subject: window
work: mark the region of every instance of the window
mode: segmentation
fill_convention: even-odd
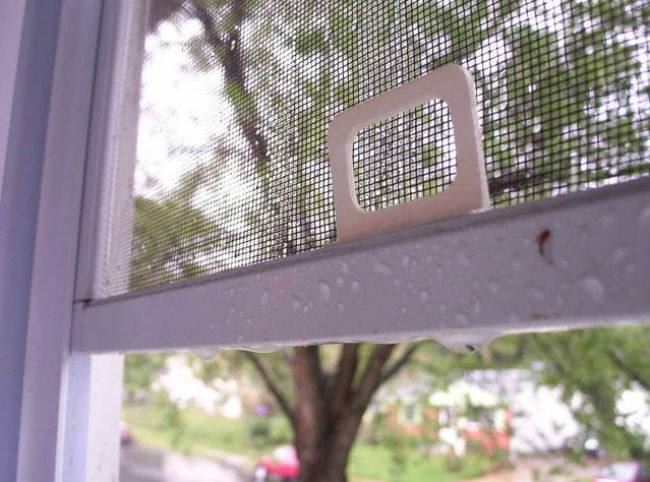
[[[49,115],[30,310],[23,420],[34,417],[21,436],[22,478],[47,479],[77,447],[74,423],[63,431],[60,414],[80,403],[79,417],[91,414],[90,404],[70,373],[88,381],[81,355],[208,346],[257,348],[347,340],[394,341],[432,337],[465,351],[507,332],[646,319],[648,312],[650,209],[648,202],[648,25],[646,3],[631,1],[620,8],[577,2],[570,9],[537,1],[467,3],[387,2],[306,5],[235,2],[211,10],[199,2],[153,2],[149,18],[144,3],[109,0],[63,5]],[[447,63],[461,64],[472,73],[476,85],[491,200],[496,209],[348,243],[334,243],[335,223],[325,140],[332,116]],[[455,174],[448,121],[443,104],[433,102],[361,130],[354,148],[358,198],[370,210],[443,191]],[[169,75],[192,78],[192,93],[180,88],[186,100],[170,107],[154,96],[155,82]],[[162,166],[157,159],[189,161],[181,167]],[[41,420],[48,437],[39,439],[34,428]],[[27,468],[35,456],[49,469]],[[49,26],[58,24],[58,12],[48,11]]]

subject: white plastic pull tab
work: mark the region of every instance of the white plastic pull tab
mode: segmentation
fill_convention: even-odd
[[[328,147],[332,172],[338,241],[356,239],[483,209],[489,207],[489,196],[481,144],[481,133],[478,121],[474,82],[469,72],[461,66],[448,64],[416,79],[339,113],[332,121],[328,133]],[[362,211],[355,196],[352,149],[357,134],[362,128],[427,102],[433,99],[440,99],[447,103],[451,115],[456,149],[456,176],[452,184],[441,193],[371,212]]]

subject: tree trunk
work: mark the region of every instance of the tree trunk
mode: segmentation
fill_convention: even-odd
[[[318,436],[309,447],[301,441],[297,441],[298,453],[303,454],[300,458],[300,482],[347,482],[347,468],[349,456],[358,431],[361,420],[361,413],[346,415],[339,419],[325,423],[318,427],[297,427],[297,432],[304,428],[310,430],[315,429]]]
[[[318,346],[294,348],[293,372],[295,385],[298,389],[294,421],[295,444],[300,464],[300,482],[336,482],[347,481],[346,469],[350,453],[364,413],[381,381],[383,369],[395,345],[377,345],[368,361],[358,386],[354,387],[354,380],[358,365],[359,344],[349,344],[343,346],[334,380],[329,382],[322,374]]]
[[[343,344],[341,350],[336,369],[328,375],[322,371],[319,346],[295,347],[290,365],[295,389],[295,399],[292,403],[273,378],[265,364],[254,353],[246,353],[246,357],[250,360],[279,406],[288,418],[294,431],[294,443],[300,463],[300,482],[344,482],[348,480],[346,472],[350,453],[360,427],[363,416],[378,387],[396,374],[411,358],[420,344],[415,344],[402,350],[391,365],[386,365],[396,345],[374,345],[365,365],[359,362],[360,344]]]

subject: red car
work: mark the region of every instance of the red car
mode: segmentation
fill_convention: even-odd
[[[277,480],[285,482],[297,480],[299,473],[299,463],[295,447],[288,445],[277,447],[270,456],[266,456],[259,459],[255,468],[254,477],[254,482],[265,482],[273,480]]]
[[[650,482],[650,468],[640,462],[630,461],[628,462],[616,462],[603,468],[593,482]]]

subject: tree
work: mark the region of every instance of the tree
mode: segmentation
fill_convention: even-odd
[[[292,4],[235,0],[155,1],[151,29],[166,20],[198,22],[202,30],[188,44],[197,68],[223,72],[223,92],[231,107],[236,131],[215,156],[213,176],[228,154],[242,148],[252,166],[246,175],[256,183],[255,200],[233,215],[244,217],[246,236],[257,239],[255,261],[290,255],[317,247],[334,239],[333,230],[322,231],[322,226],[332,226],[332,211],[322,208],[329,194],[326,186],[311,183],[310,172],[327,164],[325,137],[331,113],[359,102],[358,89],[381,68],[385,73],[373,88],[381,90],[448,62],[471,63],[486,42],[501,41],[509,53],[495,74],[484,65],[473,70],[483,101],[485,149],[490,169],[490,193],[498,202],[533,198],[570,185],[612,176],[611,166],[624,166],[616,175],[633,175],[648,170],[648,162],[638,162],[647,150],[647,137],[635,106],[624,102],[633,87],[628,79],[638,77],[641,68],[634,47],[619,40],[619,32],[639,32],[645,27],[627,12],[638,6],[648,16],[642,2],[603,0],[586,4],[564,0],[566,19],[555,25],[533,25],[525,19],[527,4],[514,0],[495,2],[495,13],[485,0],[470,2],[462,9],[430,2],[391,2],[379,5],[367,0],[355,2],[302,2],[298,20]],[[298,347],[279,357],[289,371],[294,388],[291,396],[273,364],[251,352],[244,355],[257,371],[292,424],[304,481],[346,480],[346,464],[363,415],[378,387],[410,361],[420,344],[401,346],[344,344],[331,364],[319,346]],[[177,191],[163,201],[137,198],[132,283],[135,289],[160,280],[173,281],[203,274],[200,258],[217,249],[234,259],[241,259],[236,240],[243,236],[208,218],[192,204],[203,173],[190,173]],[[421,178],[380,183],[368,207],[377,208],[407,197]],[[407,158],[393,166],[384,161],[379,172],[387,177],[410,162],[419,163],[424,175],[431,176],[431,155],[411,160]],[[192,227],[161,241],[157,233],[189,215]],[[427,62],[410,72],[404,69],[402,58],[425,58]],[[381,131],[388,138],[403,131],[407,118]],[[373,45],[373,62],[365,62],[358,51],[365,43]],[[401,148],[378,141],[376,149],[394,156]],[[421,149],[437,157],[438,148],[432,143]],[[416,109],[414,115],[426,120],[428,112]],[[616,107],[617,115],[603,117],[602,113]],[[289,125],[278,126],[278,120],[289,119]],[[285,64],[288,51],[294,62]]]
[[[563,399],[581,428],[583,441],[593,437],[597,438],[603,448],[616,457],[646,460],[650,455],[650,435],[632,421],[639,418],[639,413],[627,413],[620,403],[625,390],[635,390],[650,403],[650,359],[647,352],[650,341],[650,325],[602,327],[553,333],[521,334],[504,337],[496,340],[483,349],[470,355],[462,355],[434,347],[421,353],[417,360],[417,369],[430,373],[443,386],[473,370],[492,370],[525,369],[538,384],[559,388]],[[584,447],[575,445],[575,455],[581,455]]]

